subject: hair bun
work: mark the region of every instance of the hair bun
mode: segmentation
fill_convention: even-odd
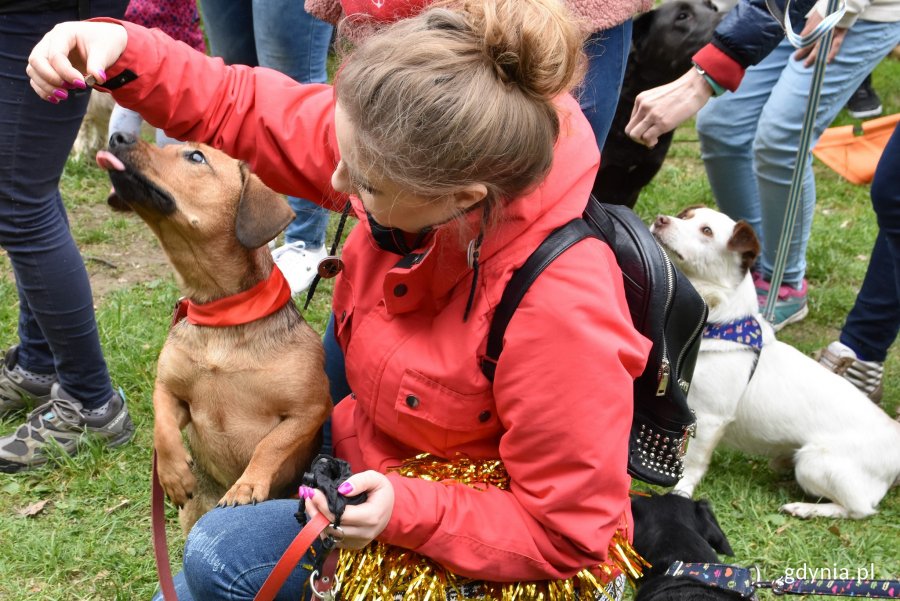
[[[481,38],[486,59],[491,62],[501,81],[517,85],[528,93],[545,98],[552,98],[575,87],[580,81],[584,71],[585,60],[583,52],[584,34],[561,0],[464,0],[463,8],[472,31]]]

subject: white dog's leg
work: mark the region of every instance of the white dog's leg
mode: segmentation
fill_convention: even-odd
[[[695,438],[689,444],[684,460],[685,467],[682,477],[672,490],[689,498],[707,470],[714,451],[721,439],[730,421],[717,415],[699,414],[697,421]]]
[[[888,485],[868,475],[867,470],[856,461],[847,461],[852,454],[843,455],[839,450],[827,450],[806,446],[795,452],[795,476],[798,483],[805,492],[811,495],[831,500],[833,503],[790,503],[782,506],[780,510],[800,518],[821,517],[860,519],[875,514],[877,504],[887,491]]]

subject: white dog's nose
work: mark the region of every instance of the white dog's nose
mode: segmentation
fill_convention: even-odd
[[[654,223],[654,228],[659,228],[667,226],[670,222],[670,218],[666,216],[662,215],[658,215]]]

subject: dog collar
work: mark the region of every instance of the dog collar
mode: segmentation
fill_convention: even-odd
[[[761,327],[758,321],[753,316],[725,323],[708,323],[705,327],[703,333],[703,338],[725,340],[739,343],[750,347],[758,351],[762,349],[763,344]]]
[[[183,305],[187,321],[195,325],[215,327],[225,327],[246,324],[270,315],[285,306],[291,300],[291,292],[289,284],[277,265],[273,265],[270,276],[248,290],[207,303],[199,304],[185,298]]]

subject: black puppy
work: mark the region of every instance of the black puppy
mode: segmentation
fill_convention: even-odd
[[[632,511],[634,518],[634,549],[653,566],[645,569],[634,601],[683,601],[702,600],[719,601],[742,598],[736,593],[710,587],[690,578],[665,576],[665,572],[674,561],[679,560],[688,563],[718,563],[718,553],[734,555],[729,543],[720,527],[707,500],[696,501],[676,494],[669,494],[632,498]]]
[[[637,17],[633,25],[632,43],[621,93],[612,125],[601,155],[601,164],[593,189],[594,195],[602,202],[634,207],[642,188],[648,184],[660,169],[670,146],[673,132],[660,136],[657,145],[651,149],[633,141],[625,133],[625,127],[630,119],[636,97],[640,92],[674,81],[690,68],[692,56],[709,41],[722,16],[709,0],[675,0]]]

